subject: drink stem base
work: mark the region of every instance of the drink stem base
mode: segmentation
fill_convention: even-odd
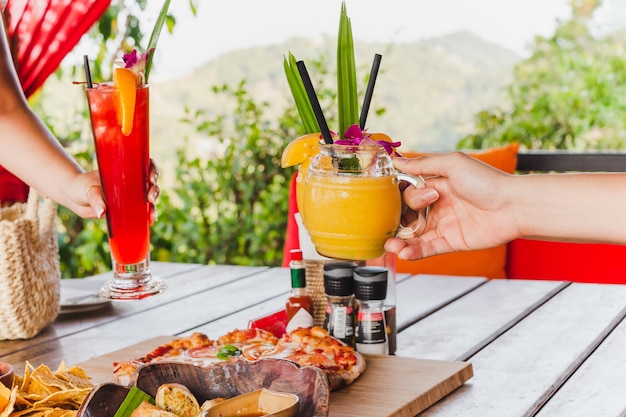
[[[99,295],[103,298],[110,300],[137,300],[160,294],[165,290],[167,286],[166,281],[152,275],[149,266],[149,261],[146,260],[135,264],[120,264],[113,261],[113,278],[105,283],[99,290]]]

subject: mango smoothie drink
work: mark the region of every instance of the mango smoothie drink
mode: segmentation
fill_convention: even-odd
[[[401,206],[402,202],[399,181],[406,181],[415,186],[424,186],[421,180],[395,171],[391,158],[383,147],[378,145],[368,145],[362,146],[319,144],[319,152],[305,169],[298,172],[296,193],[303,222],[318,253],[326,257],[355,260],[365,260],[380,257],[384,252],[384,244],[387,239],[402,233],[407,236],[421,233],[425,225],[427,211],[422,212],[418,222],[410,227],[401,227]]]
[[[302,214],[304,223],[318,252],[324,256],[341,259],[362,260],[376,258],[382,255],[385,240],[394,236],[400,223],[401,200],[397,177],[393,176],[373,177],[362,177],[349,174],[339,175],[327,175],[316,173],[310,173],[307,179]]]

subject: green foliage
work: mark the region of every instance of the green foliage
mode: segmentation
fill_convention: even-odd
[[[159,220],[153,227],[153,259],[164,261],[254,265],[280,265],[287,219],[289,182],[294,171],[280,168],[280,156],[287,141],[294,137],[300,124],[294,111],[286,112],[280,119],[281,123],[278,127],[273,118],[266,117],[267,103],[257,103],[245,89],[243,80],[235,89],[225,85],[211,89],[216,99],[225,98],[222,114],[210,116],[201,111],[188,114],[187,122],[191,123],[203,139],[194,143],[188,140],[183,148],[177,150],[176,179],[171,191],[164,190],[159,200]],[[198,155],[198,150],[203,148],[211,150],[203,155]]]
[[[598,6],[594,3],[576,11],[573,19],[560,25],[551,38],[537,38],[532,56],[515,67],[514,80],[508,90],[510,106],[491,109],[479,112],[475,119],[476,131],[459,142],[458,148],[487,148],[503,143],[518,142],[528,149],[569,149],[574,150],[597,149],[626,149],[626,103],[623,99],[626,95],[626,58],[624,54],[624,39],[615,34],[602,39],[594,38],[586,22],[591,9]]]

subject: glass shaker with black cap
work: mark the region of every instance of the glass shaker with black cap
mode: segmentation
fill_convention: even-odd
[[[324,264],[324,288],[327,299],[326,311],[324,323],[324,328],[328,331],[330,335],[340,340],[350,346],[354,347],[355,335],[356,313],[356,308],[354,300],[353,279],[353,272],[357,265],[356,263],[347,261],[338,261],[334,262],[329,262]]]
[[[388,270],[386,268],[374,266],[363,266],[354,269],[354,290],[357,303],[356,350],[361,353],[386,355],[389,354],[389,344],[384,311],[384,302],[386,297],[387,289]]]

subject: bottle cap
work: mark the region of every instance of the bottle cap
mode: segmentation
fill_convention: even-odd
[[[361,301],[376,300],[382,300],[386,299],[388,272],[387,268],[372,266],[365,266],[363,267],[359,267],[354,270],[354,289],[356,298]]]
[[[353,294],[353,272],[356,267],[356,263],[343,261],[336,262],[331,262],[324,264],[324,287],[326,295],[337,296],[348,296]]]
[[[291,249],[290,252],[290,260],[294,261],[303,260],[303,256],[302,251],[301,249]]]

